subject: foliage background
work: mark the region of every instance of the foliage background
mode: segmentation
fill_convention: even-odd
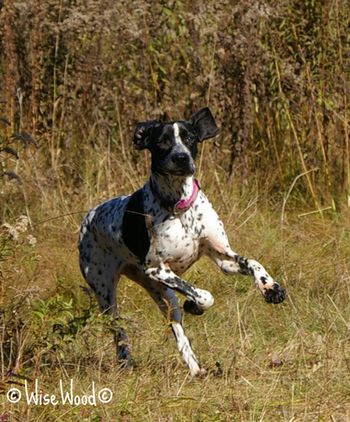
[[[130,151],[130,139],[135,122],[141,119],[160,117],[173,119],[187,117],[201,106],[210,105],[222,129],[219,145],[207,145],[202,164],[223,171],[225,177],[241,186],[254,179],[258,185],[277,194],[299,174],[306,173],[297,186],[306,201],[307,196],[317,206],[330,197],[340,202],[349,191],[349,78],[350,66],[349,45],[350,5],[346,0],[268,1],[175,1],[165,2],[93,0],[49,0],[42,2],[28,0],[3,3],[1,13],[1,94],[2,114],[10,123],[2,136],[25,131],[35,137],[40,147],[35,156],[40,156],[41,173],[49,172],[53,179],[62,178],[72,186],[80,189],[89,175],[100,174],[96,189],[107,190],[112,179],[124,181],[128,176],[121,171],[126,161],[133,163],[128,170],[144,175],[147,171],[147,160],[141,160]],[[109,152],[105,164],[100,164]]]
[[[116,385],[114,404],[86,414],[84,409],[43,409],[8,405],[4,396],[1,417],[25,420],[59,420],[62,413],[85,420],[337,420],[349,420],[349,310],[350,297],[349,256],[350,148],[349,141],[350,3],[346,0],[221,0],[217,1],[75,0],[1,0],[0,5],[0,207],[1,234],[0,241],[1,374],[3,391],[20,376],[39,377],[51,392],[52,379],[76,377],[82,390],[95,378],[103,385]],[[197,169],[201,182],[224,221],[235,249],[262,260],[289,290],[286,304],[276,308],[261,305],[261,300],[239,277],[230,283],[207,263],[200,263],[187,275],[190,281],[215,293],[217,308],[201,319],[185,321],[200,356],[209,367],[223,366],[223,376],[189,382],[172,344],[163,344],[168,335],[154,306],[125,279],[119,294],[139,365],[133,374],[121,374],[114,362],[107,321],[98,316],[95,304],[81,288],[76,251],[77,231],[84,211],[106,198],[129,192],[147,180],[149,156],[130,149],[134,123],[152,118],[181,119],[208,104],[221,128],[220,138],[202,145]]]

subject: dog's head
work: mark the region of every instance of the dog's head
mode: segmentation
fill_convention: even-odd
[[[197,112],[187,121],[163,122],[156,120],[138,123],[135,130],[133,142],[136,149],[147,149],[151,152],[152,160],[152,172],[156,172],[161,174],[180,175],[192,175],[195,171],[195,166],[194,161],[197,154],[197,144],[207,139],[215,137],[219,132],[219,130],[209,108],[203,108]]]

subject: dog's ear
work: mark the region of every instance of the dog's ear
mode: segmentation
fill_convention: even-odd
[[[198,135],[200,143],[201,142],[206,139],[208,139],[216,136],[220,131],[216,124],[215,120],[211,112],[208,107],[206,107],[201,109],[192,116],[190,122],[195,129]]]
[[[133,142],[135,148],[139,150],[146,149],[149,145],[153,130],[160,125],[160,121],[158,120],[153,120],[151,121],[137,123],[136,128],[134,133]]]

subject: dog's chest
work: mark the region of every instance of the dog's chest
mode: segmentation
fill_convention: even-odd
[[[166,213],[161,212],[155,217],[151,237],[151,245],[148,258],[153,261],[161,259],[165,263],[167,263],[174,272],[181,273],[191,266],[199,258],[200,246],[200,239],[202,228],[197,214],[193,208],[184,213],[174,216],[170,216]]]

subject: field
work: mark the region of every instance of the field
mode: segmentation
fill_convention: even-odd
[[[13,420],[105,420],[141,421],[186,420],[239,420],[246,421],[267,420],[323,420],[346,421],[350,415],[349,394],[350,390],[349,369],[350,359],[349,330],[350,276],[348,264],[350,227],[348,216],[331,215],[323,220],[314,216],[298,218],[287,211],[288,223],[281,224],[279,210],[262,208],[248,200],[235,202],[232,197],[233,208],[230,216],[221,210],[233,244],[241,251],[264,262],[287,290],[288,296],[283,305],[267,305],[252,285],[251,280],[243,277],[225,277],[210,262],[200,261],[187,275],[187,279],[200,287],[209,289],[215,297],[216,305],[201,317],[185,316],[184,324],[201,361],[209,372],[204,378],[191,380],[177,352],[171,332],[162,320],[155,306],[142,290],[126,279],[121,282],[119,294],[123,322],[130,336],[136,368],[130,373],[121,372],[115,361],[115,353],[107,319],[99,316],[96,305],[81,288],[84,284],[77,266],[76,235],[79,218],[75,217],[76,223],[63,218],[35,226],[20,235],[20,243],[8,242],[2,271],[4,278],[2,285],[5,302],[1,331],[3,387],[5,393],[15,381],[23,385],[22,376],[32,380],[29,384],[32,390],[35,378],[45,393],[60,394],[59,379],[68,390],[72,378],[76,394],[90,393],[94,381],[97,389],[110,388],[114,395],[111,403],[89,407],[64,405],[54,406],[28,406],[24,400],[17,404],[3,403],[2,413],[13,415]],[[35,247],[26,244],[26,234],[32,234],[37,240]],[[218,209],[224,205],[216,200]]]
[[[350,145],[349,141],[350,7],[348,1],[248,1],[168,2],[93,0],[55,0],[14,2],[5,0],[0,6],[0,421],[264,421],[350,421]],[[282,305],[266,304],[249,277],[224,275],[208,260],[202,259],[184,275],[189,282],[214,294],[216,304],[200,317],[184,315],[184,327],[207,375],[192,380],[178,353],[172,333],[149,297],[125,277],[117,290],[122,323],[129,335],[135,367],[132,371],[122,371],[116,362],[109,317],[101,314],[79,271],[77,245],[80,222],[88,209],[105,199],[133,191],[148,179],[149,153],[134,151],[130,145],[135,124],[138,120],[188,118],[196,109],[209,105],[222,131],[215,141],[204,142],[199,152],[197,177],[221,217],[235,252],[259,260],[288,292]]]

